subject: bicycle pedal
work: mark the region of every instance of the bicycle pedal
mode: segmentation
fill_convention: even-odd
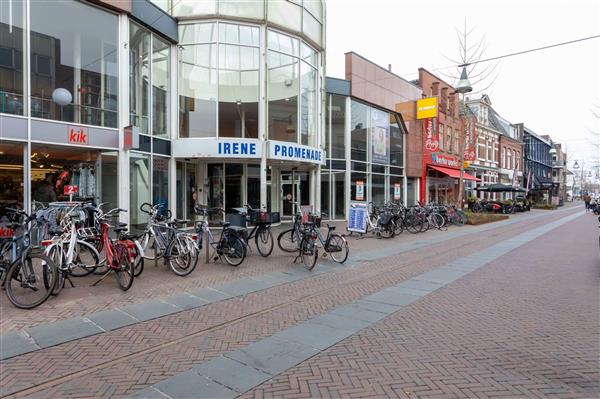
[[[219,258],[220,257],[216,256],[213,258],[213,261],[217,261]]]

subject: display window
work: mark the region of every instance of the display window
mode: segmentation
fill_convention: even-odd
[[[150,164],[150,155],[135,152],[131,152],[129,160],[130,186],[130,206],[129,213],[131,226],[135,229],[143,229],[147,221],[147,215],[139,210],[142,203],[151,203],[150,187],[151,183]]]
[[[0,143],[0,174],[0,205],[15,204],[22,207],[24,203],[24,145],[20,143],[16,143],[4,141]]]
[[[31,201],[46,205],[51,202],[73,200],[81,200],[92,201],[97,204],[104,203],[106,208],[117,206],[118,179],[117,152],[61,146],[55,146],[43,144],[31,144]]]

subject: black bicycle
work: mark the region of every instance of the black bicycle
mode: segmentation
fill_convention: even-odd
[[[31,233],[34,228],[39,228],[35,216],[30,216],[22,210],[6,208],[9,215],[9,222],[5,223],[2,229],[4,233],[0,241],[0,279],[10,301],[18,308],[30,309],[38,306],[48,299],[57,283],[58,271],[56,266],[49,257],[43,254],[42,250],[31,246]],[[17,221],[22,218],[21,222]]]
[[[216,241],[209,228],[207,220],[199,221],[196,227],[197,238],[195,244],[198,251],[202,250],[203,240],[203,235],[207,234],[208,245],[212,246],[214,253],[213,258],[215,261],[221,258],[227,263],[232,266],[239,266],[244,260],[246,256],[246,250],[244,242],[240,235],[245,233],[245,228],[233,226],[228,222],[221,223],[222,228],[220,237]],[[195,214],[199,216],[206,216],[210,214],[226,212],[221,208],[206,208],[196,204],[195,209]]]
[[[254,238],[257,249],[260,255],[267,258],[272,252],[274,244],[273,236],[271,230],[271,225],[274,221],[275,215],[279,216],[279,213],[265,212],[260,209],[253,208],[249,205],[245,205],[249,219],[253,226],[249,233],[247,233],[245,244],[249,244],[250,240]]]
[[[302,238],[303,232],[302,216],[297,202],[293,203],[294,208],[297,208],[297,212],[294,214],[292,227],[281,232],[278,236],[277,240],[279,248],[284,252],[293,253],[298,251],[300,247],[300,243]]]

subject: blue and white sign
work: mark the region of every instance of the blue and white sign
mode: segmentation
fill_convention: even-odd
[[[173,156],[177,157],[192,158],[261,158],[263,153],[263,143],[258,140],[250,139],[219,139],[211,138],[207,139],[201,138],[195,139],[179,139],[173,141]]]
[[[367,231],[367,204],[363,202],[355,202],[351,201],[349,207],[349,212],[348,219],[347,230],[351,232],[366,233]]]
[[[319,164],[325,164],[325,155],[324,151],[318,148],[311,147],[287,142],[269,140],[269,158],[273,159],[304,162]]]

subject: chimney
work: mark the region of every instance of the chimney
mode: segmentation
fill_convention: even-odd
[[[388,71],[391,72],[392,72],[392,64],[388,64]]]

